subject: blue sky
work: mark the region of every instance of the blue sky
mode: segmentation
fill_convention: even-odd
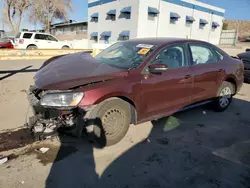
[[[213,5],[226,9],[225,19],[229,19],[248,20],[250,20],[250,13],[249,15],[250,9],[250,0],[196,0],[198,1]],[[70,13],[69,18],[77,21],[81,21],[87,19],[87,16],[88,0],[72,0],[73,2],[73,11]],[[22,26],[27,28],[33,28],[33,26],[28,23],[27,18],[24,18]],[[0,25],[0,30],[1,28],[1,23]]]

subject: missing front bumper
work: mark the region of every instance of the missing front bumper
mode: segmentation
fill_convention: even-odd
[[[40,90],[33,86],[31,86],[28,93],[28,99],[33,112],[33,116],[29,118],[29,122],[26,126],[30,129],[37,139],[37,140],[41,140],[58,134],[58,132],[62,132],[66,133],[75,137],[81,137],[84,132],[91,133],[92,128],[89,124],[90,115],[92,110],[95,106],[90,106],[82,108],[62,109],[46,108],[40,105],[41,94],[45,91]]]

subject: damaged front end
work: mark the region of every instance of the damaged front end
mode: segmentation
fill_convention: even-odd
[[[75,93],[70,91],[66,92],[56,91],[48,91],[39,89],[34,86],[30,86],[28,93],[28,99],[34,115],[30,117],[28,122],[26,126],[30,129],[38,141],[46,138],[57,135],[58,132],[65,132],[73,136],[80,137],[86,127],[89,113],[93,106],[89,107],[86,109],[78,108],[77,105],[83,96],[81,93]]]

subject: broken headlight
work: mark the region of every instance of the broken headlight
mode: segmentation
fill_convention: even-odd
[[[74,107],[78,105],[82,99],[84,95],[84,93],[80,92],[70,92],[66,93],[48,93],[44,96],[42,98],[40,102],[40,103],[42,106],[59,107]]]

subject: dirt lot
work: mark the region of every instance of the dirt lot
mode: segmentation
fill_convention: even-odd
[[[126,188],[154,188],[158,187],[213,188],[221,187],[230,188],[245,188],[250,187],[250,119],[249,115],[250,103],[250,84],[245,84],[227,111],[222,113],[216,113],[204,107],[194,109],[176,114],[172,117],[142,124],[136,126],[132,125],[126,137],[117,145],[107,148],[97,148],[85,138],[78,140],[64,136],[38,143],[32,143],[26,133],[18,131],[6,134],[0,134],[0,145],[3,146],[1,139],[9,138],[9,143],[15,144],[20,139],[20,147],[29,144],[24,148],[13,150],[3,154],[12,154],[8,162],[0,166],[0,188],[14,187],[37,188],[43,187],[50,188],[88,188],[93,187]],[[0,129],[5,130],[19,127],[24,124],[27,113],[28,104],[26,98],[25,91],[32,82],[32,78],[36,70],[41,64],[42,60],[21,60],[19,61],[0,61]],[[46,147],[50,150],[44,154],[38,153],[36,148]]]

